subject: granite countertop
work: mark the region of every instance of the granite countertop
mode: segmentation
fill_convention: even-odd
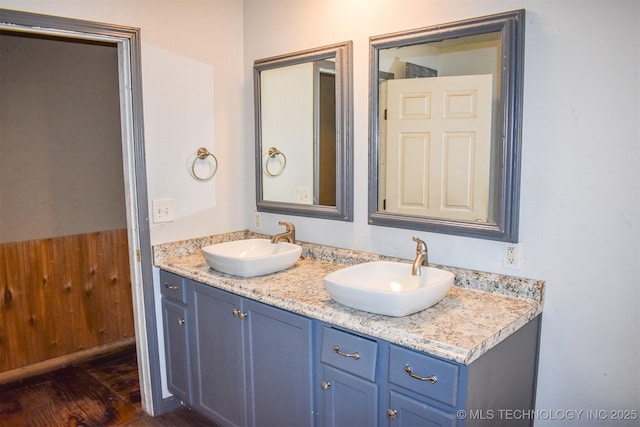
[[[247,232],[237,232],[205,238],[154,246],[154,262],[157,267],[211,286],[270,305],[435,356],[463,364],[471,363],[542,312],[544,285],[543,281],[480,272],[442,266],[437,267],[451,271],[456,275],[455,284],[443,300],[430,308],[414,314],[399,318],[373,314],[347,307],[333,301],[324,286],[323,279],[326,274],[349,265],[381,259],[393,259],[372,254],[297,242],[303,247],[302,257],[293,267],[284,271],[259,277],[243,278],[223,274],[209,268],[200,252],[200,247],[217,242],[260,236]]]

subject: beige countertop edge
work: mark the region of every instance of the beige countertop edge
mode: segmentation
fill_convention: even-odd
[[[439,304],[416,315],[398,318],[372,314],[342,306],[332,300],[322,285],[324,274],[341,266],[327,261],[311,259],[300,262],[301,270],[291,269],[283,272],[251,279],[237,278],[218,273],[207,266],[201,253],[158,260],[155,266],[211,286],[276,307],[344,328],[451,361],[468,365],[519,329],[542,312],[542,291],[538,298],[526,299],[501,294],[489,293],[482,290],[465,288],[457,283],[448,297]],[[472,314],[469,319],[460,316],[449,319],[448,305],[454,307],[464,305],[466,300],[482,306],[481,310],[469,303]],[[485,315],[486,319],[505,318],[488,325],[482,324],[482,319],[478,320],[476,314]],[[435,327],[439,321],[444,326],[426,333],[421,328]],[[319,276],[309,280],[300,278],[316,271]],[[456,339],[466,343],[460,346],[453,343]],[[295,296],[296,292],[303,294],[302,299]],[[541,291],[545,282],[539,282]],[[454,325],[448,331],[447,324]],[[469,332],[478,329],[477,333]],[[462,315],[466,307],[462,307]]]

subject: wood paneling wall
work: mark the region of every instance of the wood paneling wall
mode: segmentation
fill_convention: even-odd
[[[45,239],[0,244],[0,373],[92,347],[106,344],[134,336],[134,327],[127,233],[125,229]]]

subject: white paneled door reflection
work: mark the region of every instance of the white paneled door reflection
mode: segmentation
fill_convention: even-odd
[[[386,171],[386,212],[486,222],[488,215],[488,198],[489,194],[492,109],[492,75],[472,75],[388,80]]]

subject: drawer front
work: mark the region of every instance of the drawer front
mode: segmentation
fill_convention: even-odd
[[[389,382],[409,390],[452,406],[457,404],[459,376],[459,366],[427,355],[392,345],[390,349]]]
[[[375,375],[377,355],[377,343],[369,339],[331,328],[325,327],[322,334],[321,357],[321,362],[325,364],[360,377],[369,381],[375,381]]]
[[[168,299],[185,304],[187,303],[186,289],[183,278],[175,274],[162,270],[160,272],[160,284],[162,296]]]

